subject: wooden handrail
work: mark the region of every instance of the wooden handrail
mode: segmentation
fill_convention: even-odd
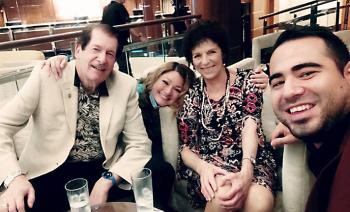
[[[201,17],[201,15],[187,15],[185,16],[181,16],[172,18],[168,18],[152,20],[143,22],[137,22],[125,24],[119,25],[117,25],[113,26],[120,30],[131,28],[139,27],[144,26],[156,24],[168,23],[178,21],[191,19],[196,18],[200,19]]]
[[[14,48],[18,48],[20,47],[34,45],[43,43],[66,39],[73,38],[80,36],[82,32],[82,30],[78,30],[80,31],[68,32],[59,34],[43,36],[30,38],[23,39],[11,41],[1,42],[0,45],[0,50],[10,49]]]
[[[74,38],[80,36],[82,32],[82,30],[76,30],[78,31],[62,33],[53,35],[42,36],[38,37],[22,39],[18,40],[2,42],[0,44],[0,50],[3,50],[15,48],[32,45],[61,40],[72,38]],[[152,25],[156,24],[169,23],[184,20],[196,18],[200,19],[202,15],[189,15],[185,16],[181,16],[172,18],[167,18],[147,21],[131,23],[113,26],[117,29],[122,30],[126,30],[126,29],[138,27]]]
[[[335,0],[326,0],[318,1],[320,0],[316,0],[306,3],[291,7],[280,11],[268,14],[264,16],[262,16],[258,18],[259,20],[268,18],[269,17],[270,17],[283,13],[291,11],[297,9],[310,5],[320,2],[324,2],[329,3],[327,2],[337,1]]]
[[[300,21],[304,21],[309,19],[310,18],[310,14],[302,16],[293,19],[291,20],[280,22],[269,25],[268,25],[264,28],[268,29],[272,29],[280,26],[284,24],[287,24],[296,23]],[[335,6],[334,8],[330,8],[322,10],[319,10],[318,13],[317,17],[332,13],[334,13],[335,12],[337,8]],[[340,9],[348,8],[350,7],[350,3],[349,5],[346,5],[340,6]]]
[[[309,7],[301,8],[296,10],[290,11],[290,14],[296,13],[302,11],[303,10],[310,9],[313,7],[311,6],[307,6]],[[329,3],[330,2],[324,2],[322,3],[315,5],[318,6]],[[334,8],[336,8],[335,6]]]

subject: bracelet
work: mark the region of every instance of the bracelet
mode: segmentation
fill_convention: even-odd
[[[17,177],[21,175],[23,175],[21,171],[19,170],[15,171],[15,172],[11,174],[6,177],[3,183],[4,187],[7,189],[12,181]]]
[[[246,157],[242,158],[242,163],[243,161],[244,160],[248,160],[252,163],[253,167],[256,163],[256,159],[254,157],[250,156],[251,157]]]
[[[114,176],[113,177],[113,173],[109,171],[106,171],[102,173],[102,176],[104,179],[111,180],[112,184],[112,186],[116,185],[117,183],[117,182]]]

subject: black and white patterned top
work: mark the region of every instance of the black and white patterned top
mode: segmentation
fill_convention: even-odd
[[[95,92],[92,94],[88,94],[85,90],[81,83],[77,73],[75,75],[74,85],[78,88],[78,113],[76,133],[75,143],[73,147],[70,152],[68,159],[69,162],[85,162],[89,161],[102,160],[105,158],[101,144],[100,138],[99,119],[99,109],[100,96],[108,96],[108,92],[105,81],[99,85]]]
[[[245,120],[250,117],[257,123],[258,147],[254,169],[253,182],[273,190],[276,176],[276,164],[271,150],[271,146],[266,142],[262,129],[260,117],[263,103],[262,93],[253,83],[249,81],[249,77],[253,74],[253,70],[238,70],[235,81],[229,88],[229,98],[226,107],[224,106],[225,96],[217,101],[204,96],[199,79],[193,86],[184,97],[184,104],[178,115],[178,122],[180,141],[180,151],[186,146],[205,161],[230,172],[239,172],[242,165],[242,132]],[[207,202],[201,192],[200,176],[193,170],[187,167],[179,156],[177,177],[187,180],[187,189],[189,196],[189,200],[193,208],[204,208]],[[201,115],[206,112],[206,116]],[[206,123],[206,128],[202,125]]]

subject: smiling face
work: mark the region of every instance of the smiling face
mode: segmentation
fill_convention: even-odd
[[[331,128],[336,121],[346,113],[347,102],[349,89],[349,79],[343,77],[342,72],[337,67],[334,61],[329,55],[324,41],[316,37],[308,37],[299,39],[288,41],[279,46],[274,52],[270,61],[270,69],[271,73],[270,77],[271,85],[272,102],[274,111],[280,121],[290,128],[291,132],[296,136],[300,138],[311,138],[316,135]]]
[[[76,64],[77,71],[80,79],[83,85],[86,89],[94,91],[99,84],[106,80],[111,73],[113,69],[116,55],[116,51],[118,43],[116,37],[108,34],[99,28],[95,28],[91,33],[91,39],[83,50],[80,44],[77,45],[75,50]]]
[[[172,105],[177,101],[180,96],[181,92],[183,91],[184,81],[180,74],[176,71],[170,71],[161,75],[153,85],[153,86],[150,92],[155,99],[158,105],[162,107]]]
[[[197,46],[192,49],[192,60],[194,68],[199,72],[206,81],[209,80],[213,80],[217,79],[220,75],[224,74],[225,76],[225,68],[223,62],[223,56],[222,52],[220,48],[216,43],[209,39],[199,43]]]

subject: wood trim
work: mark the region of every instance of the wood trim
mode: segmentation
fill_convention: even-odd
[[[350,17],[349,12],[350,8],[343,8],[341,11],[341,21],[340,19],[341,24],[341,28],[342,30],[349,29],[350,29]],[[342,0],[342,4],[340,5],[345,5],[350,4],[350,1],[348,0]],[[344,16],[348,15],[347,16],[347,17]],[[344,22],[347,21],[347,23]]]
[[[268,0],[266,4],[266,6],[265,10],[267,14],[272,13],[273,13],[275,8],[274,6],[275,4],[274,5],[274,0]],[[272,24],[275,23],[275,18],[276,16],[272,18],[268,18],[267,22],[269,26],[270,25]],[[272,28],[271,30],[268,30],[268,33],[271,33],[272,32]]]
[[[79,31],[71,32],[64,33],[39,37],[23,39],[19,40],[4,42],[0,43],[0,50],[15,48],[32,45],[55,41],[60,40],[74,38],[79,36],[82,32],[80,29]],[[201,18],[201,15],[187,15],[189,16],[184,16],[172,18],[159,19],[137,23],[134,23],[119,25],[114,28],[121,29],[126,29],[138,27],[143,26],[147,26],[157,24],[168,23],[181,20],[186,20],[196,18],[198,19]]]

